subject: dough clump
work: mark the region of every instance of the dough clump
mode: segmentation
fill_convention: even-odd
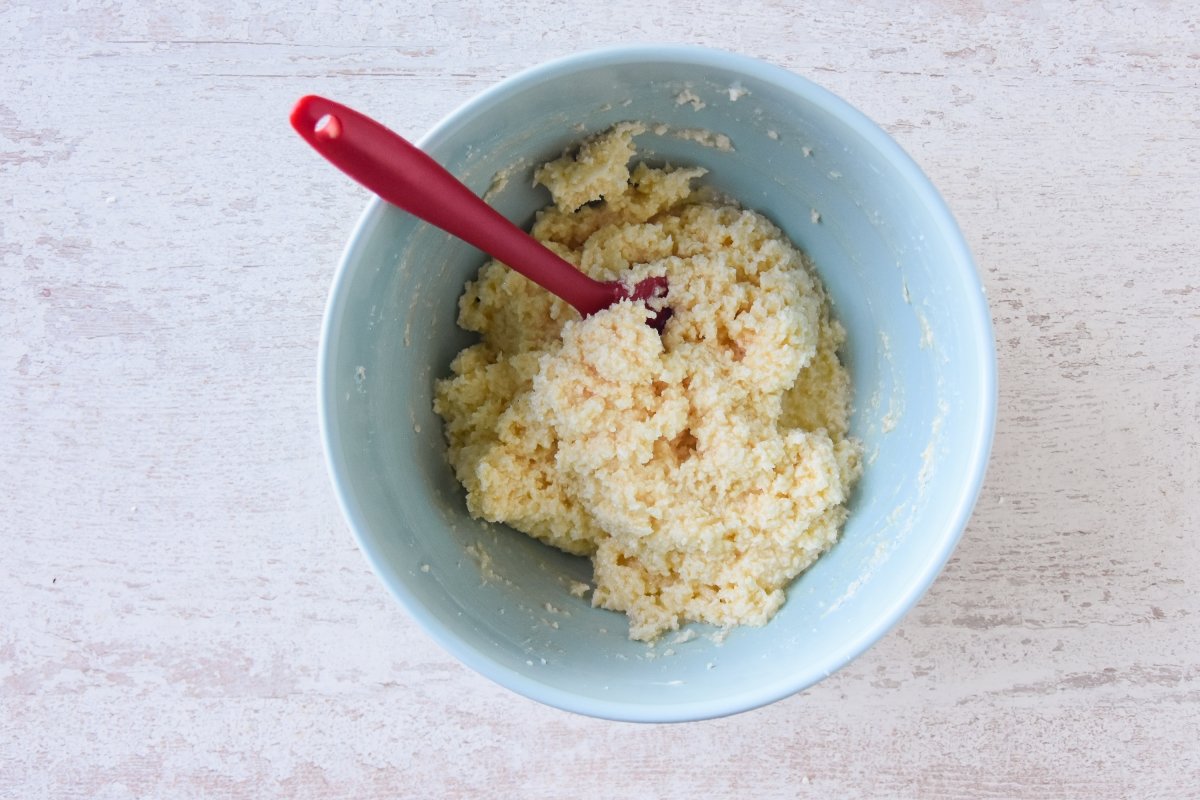
[[[594,565],[593,605],[627,613],[632,639],[650,640],[691,620],[723,627],[763,624],[782,606],[787,584],[834,543],[847,514],[845,503],[860,468],[860,445],[848,435],[851,382],[836,353],[845,336],[805,256],[767,219],[693,186],[705,169],[632,166],[639,124],[622,123],[536,171],[536,180],[550,190],[555,203],[538,214],[531,234],[599,281],[667,276],[672,315],[661,336],[646,323],[651,312],[643,303],[624,301],[584,320],[567,304],[496,261],[486,264],[460,297],[459,325],[482,338],[453,359],[450,377],[437,382],[434,409],[444,420],[450,459],[474,517],[505,523],[566,552],[590,557]]]

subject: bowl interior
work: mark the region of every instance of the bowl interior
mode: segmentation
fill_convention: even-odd
[[[532,187],[532,169],[583,136],[627,119],[668,126],[637,138],[647,159],[708,167],[706,182],[772,219],[812,257],[849,336],[843,353],[856,387],[852,432],[865,443],[865,466],[840,543],[794,583],[783,611],[766,627],[738,629],[724,637],[698,624],[682,637],[669,634],[653,647],[629,641],[624,616],[595,608],[569,591],[573,582],[591,580],[590,562],[563,554],[502,526],[473,521],[447,462],[440,421],[432,411],[432,388],[456,352],[472,340],[455,326],[457,297],[485,258],[479,252],[381,202],[372,203],[347,248],[327,313],[323,345],[321,398],[328,455],[340,498],[367,557],[390,589],[442,644],[471,666],[517,691],[570,710],[622,719],[667,720],[714,716],[759,705],[803,688],[845,663],[880,636],[918,598],[943,564],[965,524],[982,478],[994,413],[993,345],[986,305],[968,252],[945,207],[917,169],[881,131],[817,86],[768,65],[708,50],[623,50],[562,61],[509,80],[451,117],[422,142],[426,150],[514,221],[527,226],[549,195]],[[696,131],[728,136],[729,149]],[[704,103],[677,102],[685,89]],[[403,112],[373,109],[385,121]]]

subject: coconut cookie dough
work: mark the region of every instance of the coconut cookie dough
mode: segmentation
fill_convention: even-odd
[[[804,257],[768,219],[693,188],[704,169],[629,167],[642,126],[626,123],[582,144],[576,152],[540,167],[535,179],[550,190],[555,204],[539,213],[531,233],[557,253],[600,281],[667,275],[672,316],[661,336],[646,323],[650,311],[641,303],[625,301],[583,320],[565,303],[498,262],[486,264],[460,297],[459,325],[480,334],[482,341],[461,351],[451,364],[452,375],[437,383],[434,409],[444,418],[451,464],[467,492],[468,509],[474,516],[509,525],[570,553],[589,556],[594,563],[594,605],[627,613],[631,638],[649,640],[692,619],[723,627],[764,624],[784,602],[786,584],[833,544],[846,517],[845,501],[859,470],[859,444],[847,436],[851,383],[835,352],[845,336]]]

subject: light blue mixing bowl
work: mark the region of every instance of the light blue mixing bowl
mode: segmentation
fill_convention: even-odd
[[[457,110],[420,141],[423,148],[509,217],[525,227],[550,198],[531,184],[532,169],[587,134],[627,119],[669,126],[664,135],[640,135],[638,143],[651,160],[708,167],[708,183],[772,219],[812,257],[849,334],[844,354],[857,395],[851,431],[865,443],[865,465],[840,542],[794,583],[781,612],[765,627],[733,629],[725,638],[698,624],[651,647],[628,640],[626,619],[571,594],[572,581],[590,581],[590,562],[553,550],[503,526],[482,524],[467,515],[462,490],[447,465],[441,423],[431,410],[433,384],[470,337],[456,327],[456,299],[485,258],[477,251],[375,199],[352,234],[337,271],[324,322],[320,356],[320,415],[329,468],[344,514],[373,569],[410,614],[450,653],[496,682],[544,703],[593,716],[636,721],[694,720],[739,712],[788,696],[826,677],[877,641],[920,598],[947,560],[966,524],[983,479],[993,433],[996,402],[994,344],[988,308],[968,249],[948,209],[926,177],[893,140],[847,103],[797,75],[750,58],[696,47],[638,46],[602,50],[555,61],[507,79]],[[387,123],[402,119],[403,102],[368,110]],[[716,148],[716,133],[728,137],[732,149]]]

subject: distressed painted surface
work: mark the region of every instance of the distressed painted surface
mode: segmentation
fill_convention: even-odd
[[[1200,511],[1200,28],[1193,4],[970,2],[759,4],[693,2],[681,21],[669,0],[606,3],[568,13],[569,4],[419,2],[365,10],[360,3],[322,2],[305,11],[227,0],[207,4],[11,3],[0,6],[0,505],[0,797],[382,797],[577,796],[589,787],[609,798],[718,796],[1161,797],[1190,794],[1200,782]],[[997,441],[986,487],[961,548],[929,594],[895,632],[851,666],[804,694],[741,717],[684,726],[628,726],[571,716],[511,695],[457,664],[418,631],[368,572],[337,512],[321,461],[314,410],[314,363],[319,320],[334,261],[365,196],[308,153],[283,122],[293,99],[321,91],[374,111],[404,133],[417,136],[460,102],[518,68],[594,45],[655,39],[720,45],[784,65],[842,94],[893,133],[941,187],[977,256],[996,318],[1002,389]]]

